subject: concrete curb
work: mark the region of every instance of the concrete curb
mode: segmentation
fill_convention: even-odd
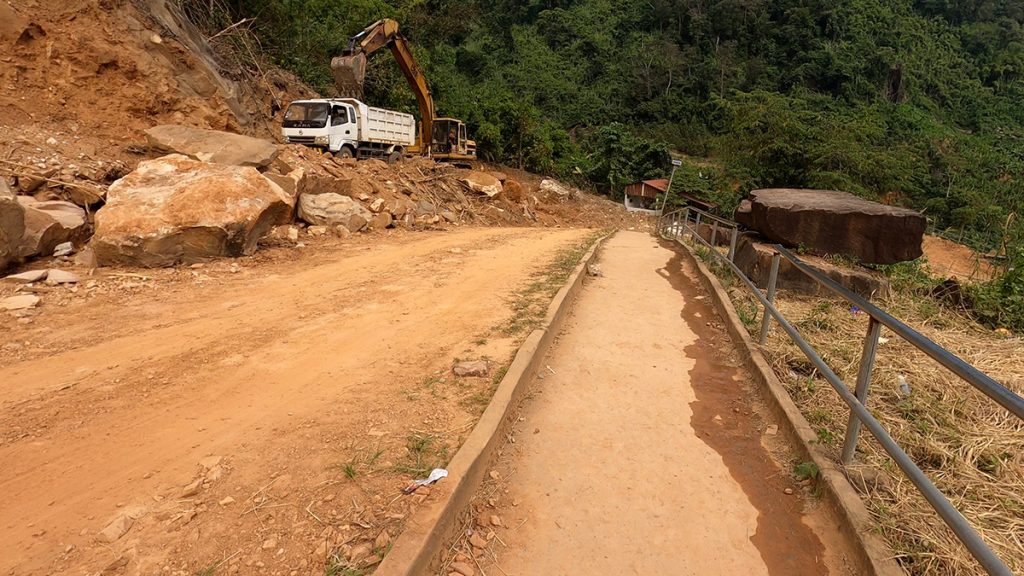
[[[449,476],[434,486],[430,497],[413,515],[374,574],[378,576],[410,576],[428,574],[441,547],[453,539],[460,528],[459,518],[467,509],[509,427],[523,394],[554,339],[560,331],[572,302],[582,286],[588,264],[595,259],[601,246],[613,234],[609,234],[597,240],[583,257],[549,306],[542,328],[533,331],[523,342],[479,421],[448,465]]]
[[[875,531],[876,525],[858,494],[853,488],[840,468],[816,446],[817,435],[793,401],[740,320],[730,299],[719,280],[695,254],[682,241],[676,241],[681,245],[682,251],[700,272],[700,280],[709,293],[733,341],[740,352],[747,367],[755,377],[762,397],[772,414],[780,423],[779,431],[797,451],[800,457],[815,462],[821,473],[822,501],[839,521],[838,526],[843,536],[849,539],[858,554],[853,560],[857,574],[873,574],[877,576],[907,576],[905,572],[892,557],[892,553]]]

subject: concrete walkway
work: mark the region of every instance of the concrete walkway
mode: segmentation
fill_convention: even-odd
[[[757,417],[746,406],[739,371],[714,352],[729,341],[713,324],[717,318],[682,272],[679,256],[647,234],[621,231],[606,244],[599,264],[604,276],[589,279],[561,336],[545,361],[551,370],[533,385],[534,397],[525,404],[516,443],[502,465],[511,476],[507,486],[513,506],[501,512],[509,529],[492,573],[516,576],[551,574],[563,575],[630,574],[703,575],[826,574],[821,541],[802,519],[800,496],[783,493],[792,481],[763,450]]]

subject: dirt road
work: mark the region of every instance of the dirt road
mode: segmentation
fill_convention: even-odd
[[[487,574],[705,574],[838,575],[851,573],[843,566],[850,551],[829,528],[800,483],[772,456],[774,437],[765,433],[766,425],[718,317],[683,269],[681,257],[648,235],[621,231],[603,249],[600,266],[604,276],[588,281],[558,341],[545,360],[549,370],[533,385],[512,443],[507,445],[495,477],[510,479],[503,485],[486,487],[476,527],[491,538],[485,554],[473,559],[466,544],[456,561],[485,564]]]
[[[472,229],[438,234],[414,234],[326,250],[296,250],[264,266],[214,264],[159,289],[86,299],[70,294],[65,306],[46,305],[30,325],[3,320],[4,354],[0,359],[0,572],[4,574],[98,573],[189,574],[215,566],[219,573],[322,573],[334,550],[345,563],[370,565],[417,502],[392,497],[414,474],[454,451],[488,397],[491,378],[450,378],[453,359],[487,357],[497,366],[509,360],[517,342],[496,329],[510,318],[510,296],[563,249],[579,244],[588,234],[582,230]]]

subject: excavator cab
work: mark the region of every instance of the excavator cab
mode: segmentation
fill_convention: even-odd
[[[458,163],[463,162],[468,163],[476,160],[476,143],[468,139],[466,125],[460,120],[453,118],[435,118],[433,124],[430,144],[431,156],[437,160],[452,161]]]

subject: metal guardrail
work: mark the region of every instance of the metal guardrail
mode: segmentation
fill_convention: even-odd
[[[733,262],[738,232],[736,223],[725,220],[723,225],[732,229],[732,238],[728,255],[724,255],[698,233],[700,220],[712,216],[717,224],[724,220],[692,208],[687,208],[661,216],[657,223],[658,234],[666,238],[673,238],[680,241],[687,235],[703,244],[742,281],[764,307],[758,342],[764,345],[772,317],[851,409],[841,459],[844,466],[852,461],[861,426],[865,426],[956,536],[990,575],[1012,576],[1010,569],[985,542],[958,510],[948,500],[891,436],[867,408],[868,391],[881,328],[883,325],[1024,421],[1024,399],[979,370],[860,296],[841,286],[780,245],[773,246],[774,253],[766,295]],[[824,361],[821,357],[774,305],[779,265],[783,257],[804,274],[869,315],[870,319],[864,344],[854,392]],[[696,228],[690,226],[691,221],[698,222]]]
[[[680,229],[692,220],[694,224],[694,229],[699,232],[702,222],[706,224],[711,221],[710,245],[715,246],[719,233],[730,232],[730,241],[728,257],[731,262],[734,258],[739,231],[738,224],[693,207],[688,207],[658,217],[657,226],[659,232],[664,227],[671,230]]]

